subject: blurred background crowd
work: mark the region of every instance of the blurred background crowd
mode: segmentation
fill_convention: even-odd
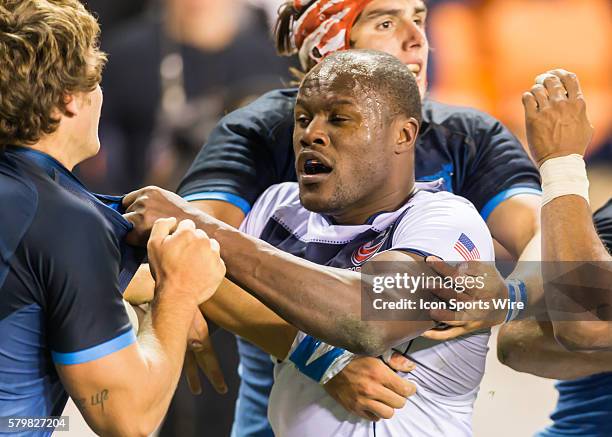
[[[110,56],[103,80],[104,104],[100,128],[101,154],[79,166],[79,175],[92,190],[107,193],[123,193],[148,184],[174,189],[217,121],[225,114],[247,103],[268,90],[290,86],[292,78],[288,68],[298,65],[295,59],[277,57],[271,35],[277,9],[282,0],[133,0],[127,1],[87,0],[85,5],[99,17],[102,29],[102,47]],[[431,98],[447,103],[471,106],[487,112],[498,118],[524,142],[525,136],[521,94],[530,87],[536,74],[560,66],[578,74],[587,100],[590,118],[595,127],[595,136],[587,156],[591,172],[593,207],[599,206],[609,194],[612,183],[612,7],[610,0],[427,0],[430,46],[429,90]],[[161,432],[161,436],[228,436],[231,425],[237,381],[235,344],[232,336],[219,332],[214,337],[230,389],[226,396],[215,395],[210,385],[205,388],[205,396],[192,397],[183,383],[180,387]]]

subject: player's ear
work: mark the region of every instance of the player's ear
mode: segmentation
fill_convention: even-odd
[[[398,153],[405,153],[411,151],[414,147],[417,137],[419,129],[419,123],[414,117],[398,117],[398,122],[396,131],[397,133],[397,138],[395,152]]]
[[[72,117],[77,115],[79,111],[79,108],[77,100],[77,95],[73,94],[64,94],[64,110],[63,114],[69,117]]]

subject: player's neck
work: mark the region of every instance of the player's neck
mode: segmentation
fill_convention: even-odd
[[[81,151],[70,142],[60,126],[58,130],[52,134],[43,136],[38,142],[32,145],[27,145],[26,147],[42,152],[52,157],[60,163],[70,171],[74,169],[75,166],[87,158]]]
[[[365,224],[373,215],[385,212],[392,212],[397,210],[406,204],[406,202],[415,194],[415,182],[405,184],[400,190],[394,190],[384,193],[376,193],[375,195],[360,200],[359,204],[353,205],[345,211],[341,211],[331,216],[335,222],[341,225],[358,225]]]

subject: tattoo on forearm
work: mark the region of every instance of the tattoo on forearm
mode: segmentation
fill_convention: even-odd
[[[87,401],[86,398],[77,398],[72,400],[74,401],[74,402],[79,409],[80,410],[81,410],[85,409]]]
[[[91,406],[100,406],[102,412],[104,412],[104,402],[108,400],[109,395],[109,391],[108,389],[104,389],[91,396]]]

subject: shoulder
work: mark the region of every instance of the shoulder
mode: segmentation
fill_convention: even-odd
[[[0,223],[2,223],[2,232],[0,236],[0,254],[6,260],[14,252],[29,229],[38,209],[38,191],[36,186],[28,176],[11,161],[3,156],[0,162],[0,199],[2,206],[0,210]]]
[[[482,220],[477,210],[471,202],[463,197],[444,191],[431,192],[422,190],[417,193],[410,202],[413,206],[412,211],[412,215],[423,214],[438,214],[451,215],[460,212],[469,215],[475,215]]]
[[[295,182],[285,182],[279,184],[273,185],[264,191],[254,205],[253,210],[257,215],[264,215],[271,216],[280,209],[289,207],[294,208],[301,207],[299,199],[299,185]]]
[[[410,251],[423,256],[430,254],[435,255],[447,261],[475,259],[486,260],[494,260],[493,241],[487,226],[472,204],[464,198],[445,192],[434,193],[422,191],[414,196],[405,212],[397,222],[394,228],[392,238],[392,248]]]
[[[278,221],[284,222],[288,220],[293,223],[296,219],[301,219],[305,210],[301,205],[299,198],[299,188],[297,183],[293,182],[287,182],[274,185],[265,190],[255,203],[252,209],[242,223],[241,230],[251,235],[259,237],[268,221],[273,218]]]
[[[38,207],[28,237],[29,243],[36,246],[43,253],[56,254],[60,249],[66,260],[77,260],[80,255],[90,252],[99,254],[101,258],[106,254],[114,254],[118,246],[117,240],[111,226],[94,207],[70,193],[50,180],[36,181],[38,196]]]
[[[425,99],[423,107],[423,120],[435,126],[439,126],[457,132],[461,132],[471,136],[480,134],[502,126],[500,122],[490,115],[482,111],[468,107],[444,104],[430,99]]]
[[[248,127],[255,126],[273,128],[281,122],[292,121],[294,107],[297,94],[297,89],[293,88],[270,91],[264,94],[249,104],[228,114],[223,118],[223,122],[227,124],[234,123],[243,123]]]

